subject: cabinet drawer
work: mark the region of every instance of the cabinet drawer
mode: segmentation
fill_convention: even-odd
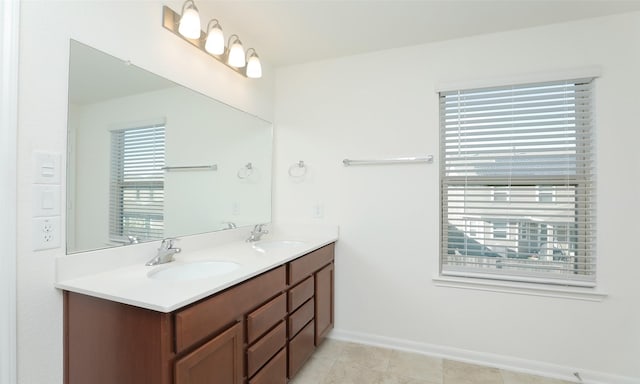
[[[247,349],[247,370],[248,378],[252,376],[279,350],[286,344],[286,333],[285,322],[281,322],[281,324],[267,334],[253,345]]]
[[[251,344],[285,317],[286,313],[286,297],[284,293],[269,302],[251,313],[247,317],[247,339],[249,344]]]
[[[334,252],[335,244],[332,243],[290,262],[289,264],[288,279],[289,285],[294,285],[305,278],[329,263],[334,259]]]
[[[314,281],[313,277],[309,277],[298,285],[290,289],[288,293],[288,311],[292,312],[302,304],[314,295]]]
[[[286,348],[284,348],[263,368],[249,381],[249,384],[287,384],[286,359]]]
[[[307,324],[300,333],[289,342],[288,353],[289,361],[288,376],[290,379],[294,377],[309,357],[310,357],[314,350],[314,320]]]
[[[286,277],[285,266],[281,266],[233,287],[221,293],[215,295],[181,311],[176,312],[175,321],[176,352],[178,353],[209,336],[218,332],[225,326],[242,317],[249,311],[285,289],[286,285]]]
[[[314,300],[313,298],[309,300],[292,314],[290,316],[288,320],[288,324],[289,336],[290,339],[294,337],[308,322],[314,318]]]

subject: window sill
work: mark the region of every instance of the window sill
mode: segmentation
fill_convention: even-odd
[[[485,279],[442,276],[437,276],[432,279],[435,285],[439,287],[444,287],[495,292],[558,298],[589,301],[601,302],[609,295],[605,293],[597,291],[593,288],[580,288],[548,285],[491,280]]]

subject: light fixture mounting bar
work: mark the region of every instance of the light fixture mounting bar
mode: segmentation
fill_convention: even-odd
[[[219,56],[208,53],[205,49],[205,41],[204,34],[201,30],[201,35],[199,39],[190,39],[185,37],[178,32],[178,27],[181,16],[167,6],[163,6],[163,20],[162,24],[164,28],[170,31],[175,35],[194,46],[209,56],[215,59],[242,76],[247,77],[246,72],[246,68],[236,68],[227,64],[228,47],[225,47],[225,52]]]

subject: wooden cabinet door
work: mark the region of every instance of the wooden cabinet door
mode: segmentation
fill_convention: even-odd
[[[304,364],[313,353],[315,348],[314,343],[314,336],[315,330],[313,321],[312,321],[307,325],[289,342],[288,351],[288,376],[291,380],[297,374]]]
[[[333,328],[334,320],[334,265],[333,263],[318,271],[315,275],[315,346],[319,345],[327,334]]]
[[[243,334],[241,322],[236,324],[203,345],[191,353],[176,362],[175,367],[175,384],[242,384],[243,380]]]

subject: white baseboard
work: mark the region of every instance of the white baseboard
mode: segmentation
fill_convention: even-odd
[[[381,347],[417,353],[431,356],[498,368],[513,371],[559,379],[575,383],[590,384],[640,384],[640,379],[615,375],[603,372],[593,371],[530,360],[501,355],[480,352],[418,342],[344,330],[334,329],[327,337],[334,339]],[[578,380],[573,372],[578,372],[582,381]]]

